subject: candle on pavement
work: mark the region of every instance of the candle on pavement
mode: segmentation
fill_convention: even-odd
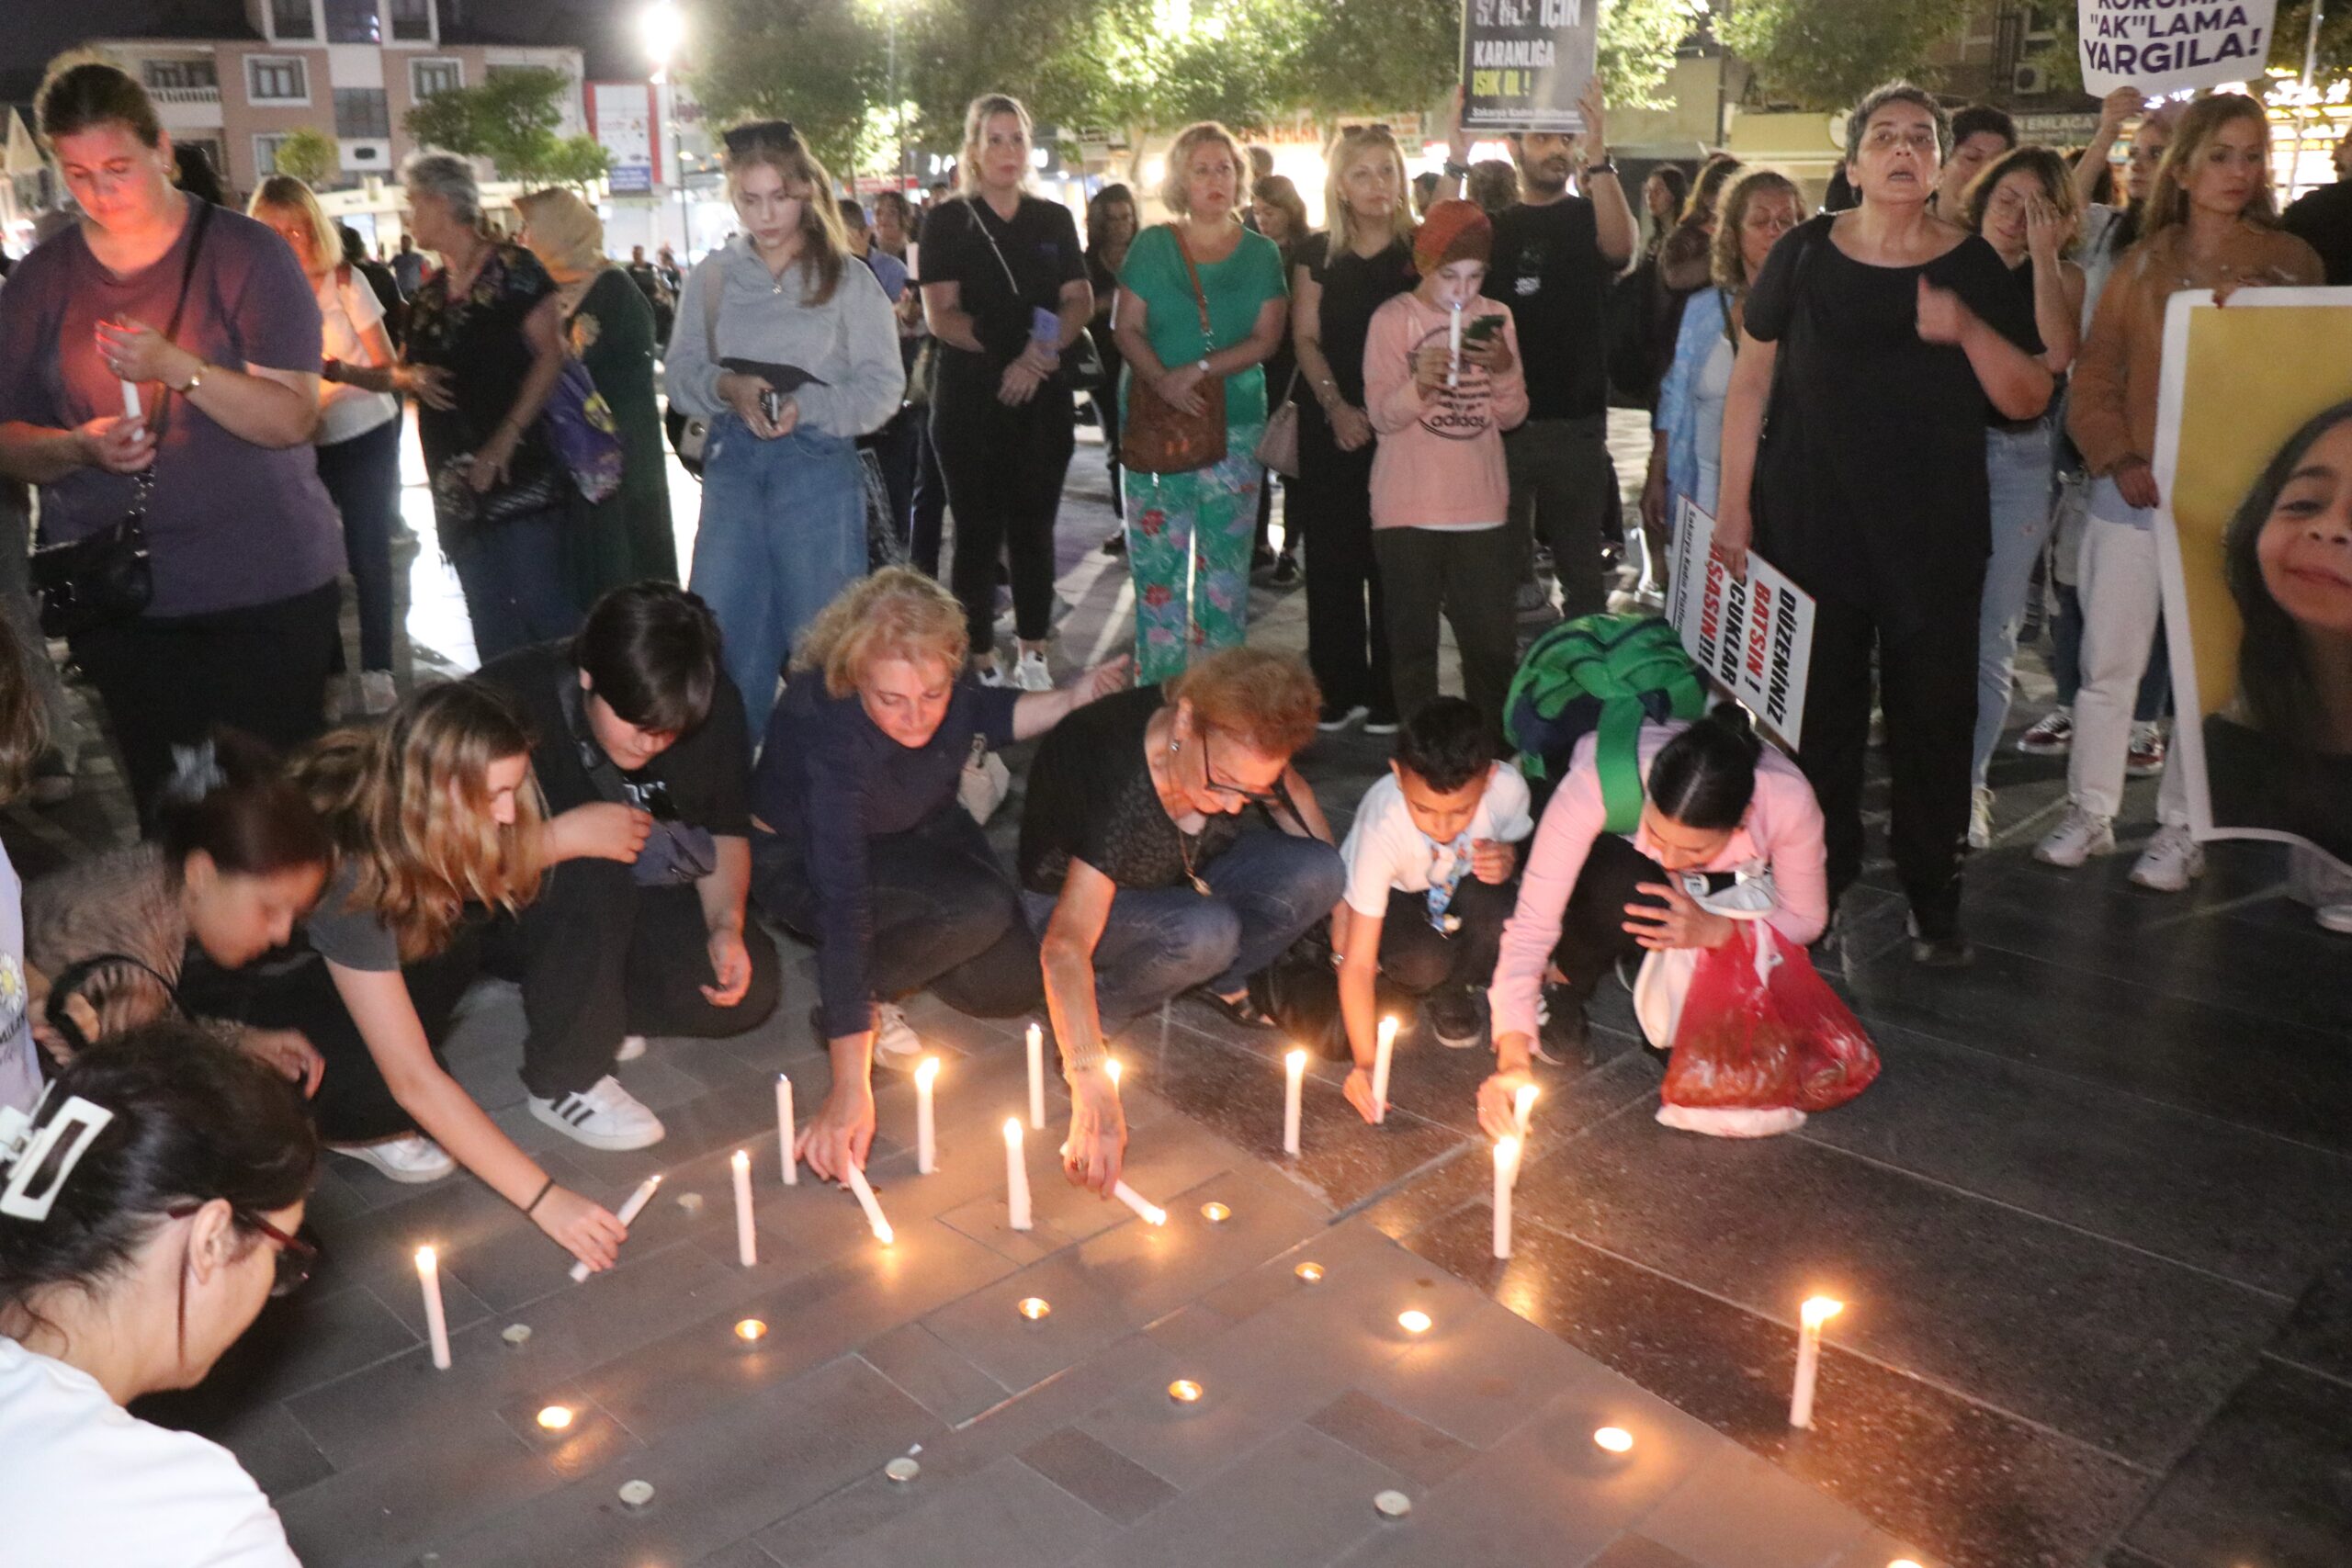
[[[735,1205],[739,1261],[743,1268],[754,1267],[757,1261],[756,1238],[754,1231],[749,1155],[745,1150],[738,1149],[731,1155],[730,1161]]]
[[[625,1229],[642,1211],[661,1184],[662,1175],[656,1174],[650,1177],[634,1190],[616,1216]],[[584,1282],[591,1271],[587,1262],[576,1262],[570,1271],[573,1282]]]
[[[1031,1196],[1025,1168],[1023,1134],[1018,1117],[1007,1118],[1004,1126],[1007,1168],[1009,1221],[1011,1229],[1026,1232],[1033,1228]]]
[[[776,1082],[775,1098],[783,1183],[797,1186],[796,1130],[792,1082],[786,1074],[778,1073]]]
[[[1842,1312],[1842,1303],[1831,1298],[1814,1296],[1802,1303],[1800,1345],[1789,1420],[1792,1427],[1810,1429],[1812,1425],[1823,1327],[1828,1320]]]
[[[428,1246],[417,1249],[415,1262],[421,1284],[433,1365],[438,1370],[448,1370],[452,1363],[443,1298],[439,1281],[435,1249]]]
[[[1375,1055],[1372,1077],[1372,1094],[1375,1108],[1374,1118],[1375,1122],[1385,1122],[1394,1044],[1397,1030],[1397,1021],[1393,1016],[1384,1018],[1379,1021]]]
[[[1521,1145],[1517,1137],[1506,1137],[1497,1141],[1494,1148],[1493,1256],[1498,1259],[1511,1257],[1512,1194]]]
[[[1286,1081],[1283,1122],[1283,1150],[1287,1155],[1295,1156],[1301,1152],[1300,1138],[1304,1074],[1308,1057],[1305,1049],[1294,1048],[1285,1055]]]
[[[917,1128],[918,1168],[919,1174],[933,1174],[936,1169],[935,1124],[933,1089],[940,1069],[939,1058],[933,1056],[924,1058],[918,1066],[914,1074],[917,1100]]]
[[[1026,1031],[1026,1048],[1029,1086],[1029,1113],[1031,1129],[1042,1131],[1045,1127],[1045,1089],[1042,1027],[1033,1021]]]
[[[879,1207],[873,1191],[861,1167],[853,1162],[845,1162],[843,1169],[844,1179],[864,1210],[875,1237],[886,1245],[893,1244],[895,1238],[893,1231]]]

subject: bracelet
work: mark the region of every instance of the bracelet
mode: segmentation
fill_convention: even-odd
[[[1452,178],[1466,180],[1472,172],[1468,166],[1448,158],[1442,164],[1442,173]]]
[[[525,1206],[522,1212],[528,1218],[555,1185],[555,1178],[548,1176],[540,1190],[528,1204]]]
[[[191,375],[186,386],[174,389],[183,396],[190,396],[198,389],[210,367],[203,361],[199,359],[197,368]]]

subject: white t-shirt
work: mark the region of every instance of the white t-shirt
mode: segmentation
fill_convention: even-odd
[[[347,287],[341,268],[328,271],[317,288],[317,299],[322,315],[322,357],[365,367],[372,362],[362,334],[384,320],[381,306],[371,285],[356,267],[349,270]],[[399,415],[401,404],[395,397],[346,383],[321,381],[322,417],[316,445],[336,445],[374,429]]]
[[[25,971],[21,882],[4,849],[0,849],[0,1104],[29,1112],[40,1094],[41,1085],[29,1023],[28,995]]]
[[[1453,847],[1438,843],[1416,828],[1394,772],[1383,775],[1365,792],[1341,851],[1346,874],[1346,902],[1356,913],[1374,919],[1386,916],[1391,889],[1418,894],[1453,872]],[[1492,763],[1488,784],[1466,832],[1467,839],[1519,842],[1532,834],[1529,786],[1517,770],[1505,763]]]
[[[257,1485],[227,1450],[204,1438],[150,1425],[118,1406],[93,1378],[74,1368],[0,1337],[0,1568],[300,1568],[276,1513]]]

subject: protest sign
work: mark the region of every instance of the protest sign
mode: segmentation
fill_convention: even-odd
[[[1814,628],[1815,600],[1752,550],[1747,555],[1746,579],[1735,579],[1711,553],[1714,519],[1685,498],[1676,520],[1668,614],[1688,652],[1711,679],[1743,705],[1792,752],[1799,749]]]
[[[2352,692],[2340,667],[2352,642],[2352,546],[2344,519],[2352,503],[2352,288],[2240,288],[2222,309],[2203,291],[2174,293],[2166,311],[2154,463],[2160,498],[2155,536],[2177,718],[2169,766],[2181,772],[2190,825],[2199,838],[2252,837],[2307,845],[2352,869]]]
[[[2265,71],[2276,0],[2077,0],[2080,62],[2086,92],[2098,97],[2127,85],[2152,96],[2258,79]]]
[[[1594,73],[1598,0],[1464,0],[1462,79],[1465,93],[1462,123],[1471,132],[1533,131],[1574,135],[1584,129],[1577,106]]]

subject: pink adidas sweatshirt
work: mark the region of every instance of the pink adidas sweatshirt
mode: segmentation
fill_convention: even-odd
[[[1411,355],[1426,342],[1447,343],[1450,313],[1408,293],[1393,297],[1379,308],[1369,325],[1364,365],[1366,412],[1379,437],[1370,483],[1374,528],[1500,524],[1508,517],[1509,484],[1500,433],[1526,420],[1529,403],[1514,323],[1506,304],[1481,297],[1464,310],[1464,326],[1475,317],[1499,314],[1512,367],[1496,376],[1464,361],[1458,388],[1439,389],[1424,398],[1411,375]]]

